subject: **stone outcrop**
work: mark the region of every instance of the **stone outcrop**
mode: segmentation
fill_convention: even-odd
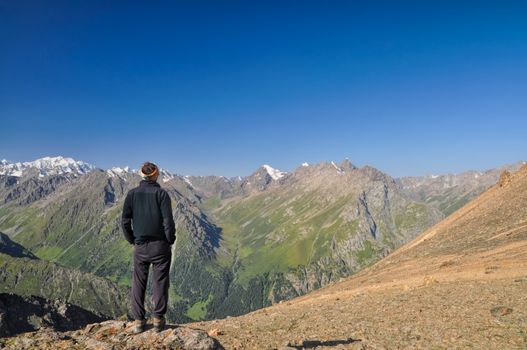
[[[163,331],[158,333],[153,330],[150,324],[145,332],[138,334],[133,334],[133,322],[116,321],[112,320],[88,325],[81,330],[66,332],[59,332],[47,327],[36,332],[22,334],[13,338],[0,339],[0,345],[1,349],[17,350],[26,349],[61,350],[85,349],[98,350],[152,349],[179,350],[219,350],[223,348],[219,342],[203,331],[185,327],[169,326]]]

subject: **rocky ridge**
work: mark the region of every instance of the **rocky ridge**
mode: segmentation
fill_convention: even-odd
[[[58,331],[65,331],[79,329],[90,323],[105,321],[105,318],[83,309],[74,305],[56,300],[52,301],[39,297],[32,296],[28,297],[24,297],[14,294],[0,293],[0,338],[11,336],[48,327]]]

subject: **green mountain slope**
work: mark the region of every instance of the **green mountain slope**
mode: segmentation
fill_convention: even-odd
[[[0,292],[17,294],[23,296],[38,296],[54,300],[62,300],[71,304],[79,306],[100,316],[117,318],[127,313],[128,294],[124,289],[105,279],[76,270],[65,268],[51,262],[38,259],[31,255],[10,255],[0,252]],[[17,246],[19,251],[26,251],[21,246],[13,242],[1,232],[2,240],[0,248]]]

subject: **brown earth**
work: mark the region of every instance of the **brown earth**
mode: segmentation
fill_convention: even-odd
[[[504,175],[498,184],[412,241],[376,264],[367,268],[353,277],[302,297],[239,317],[196,323],[191,326],[213,332],[226,349],[279,349],[283,348],[312,349],[527,349],[527,165],[515,173]]]

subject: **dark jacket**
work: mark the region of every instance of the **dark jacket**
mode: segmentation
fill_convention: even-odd
[[[142,180],[138,187],[131,189],[127,195],[124,204],[122,216],[122,226],[126,240],[132,244],[153,241],[165,240],[170,244],[175,243],[175,224],[173,218],[172,211],[171,200],[168,194],[157,182]]]

